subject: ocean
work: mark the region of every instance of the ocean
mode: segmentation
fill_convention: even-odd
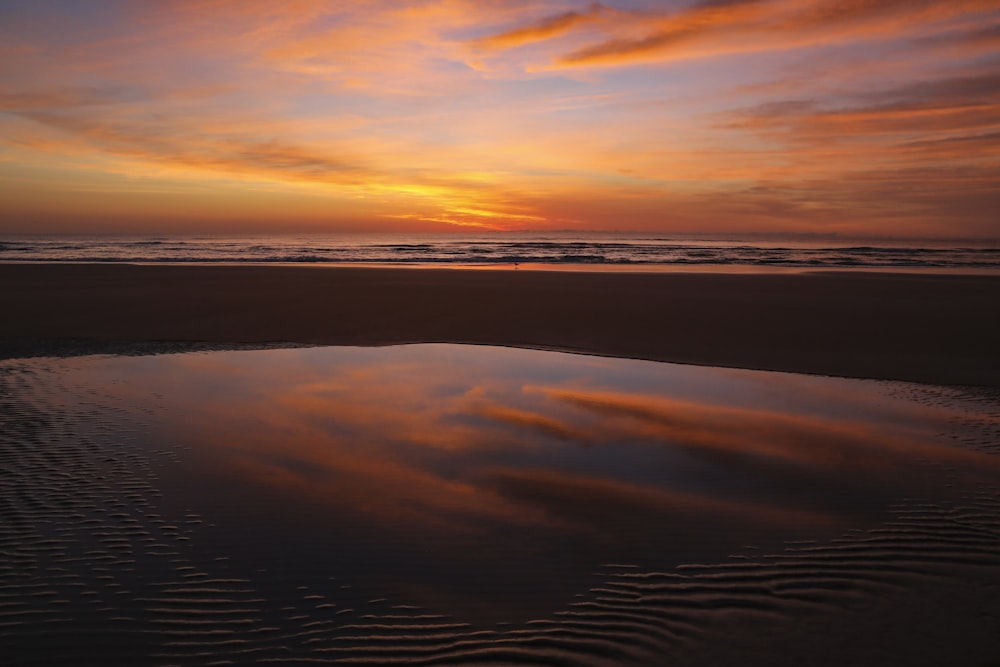
[[[781,268],[798,269],[890,269],[1000,272],[1000,241],[921,242],[832,240],[828,239],[731,239],[683,237],[651,234],[579,233],[495,233],[472,235],[421,234],[216,236],[200,235],[144,236],[0,236],[0,262],[311,264],[369,264],[501,267],[515,265],[541,265],[550,267],[625,270],[725,270]]]

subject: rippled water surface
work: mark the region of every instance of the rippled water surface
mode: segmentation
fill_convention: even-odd
[[[973,240],[903,242],[842,239],[709,239],[693,237],[668,237],[636,233],[594,233],[554,232],[546,234],[520,233],[467,235],[429,234],[326,235],[237,237],[193,236],[0,236],[0,262],[81,262],[309,264],[471,265],[508,267],[517,264],[571,267],[654,270],[658,267],[672,270],[785,269],[861,269],[975,271],[995,273],[1000,270],[1000,248],[995,241]]]
[[[971,666],[1000,657],[1000,401],[988,394],[914,385],[684,366],[523,350],[445,344],[378,348],[320,348],[6,361],[0,367],[0,504],[0,642],[15,664],[209,664],[250,661],[451,664],[846,664],[932,664],[960,642]]]

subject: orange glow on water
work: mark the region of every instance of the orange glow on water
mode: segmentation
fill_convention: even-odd
[[[167,426],[172,438],[202,443],[197,448],[206,470],[226,484],[256,485],[279,497],[301,498],[383,526],[385,531],[478,534],[491,523],[572,534],[592,531],[570,507],[597,505],[643,506],[661,519],[689,514],[769,525],[840,525],[855,510],[807,496],[776,502],[785,483],[794,494],[805,478],[822,488],[849,477],[853,488],[877,495],[897,486],[920,488],[922,478],[899,475],[919,460],[954,466],[968,474],[997,468],[992,457],[936,443],[933,429],[955,415],[926,411],[918,416],[902,401],[868,412],[858,381],[828,381],[800,387],[801,405],[780,397],[791,394],[772,375],[667,366],[677,378],[662,376],[661,363],[589,360],[576,372],[576,358],[539,352],[448,346],[417,346],[376,351],[292,351],[180,357],[159,363],[174,365],[161,389],[180,400],[185,419]],[[724,480],[744,476],[750,469],[770,479],[778,496],[734,496]],[[601,467],[606,457],[640,457],[650,469],[637,477],[611,473]],[[736,385],[742,393],[718,397],[712,383]],[[544,463],[549,458],[593,462],[564,468]],[[764,388],[779,399],[769,406],[752,397]],[[583,504],[560,500],[561,494],[590,499]],[[602,380],[578,381],[589,374]],[[638,394],[632,386],[650,386]],[[611,523],[600,530],[613,534]]]
[[[209,528],[196,534],[203,554],[227,553],[228,576],[252,575],[273,567],[281,580],[294,580],[299,567],[313,571],[331,588],[330,574],[360,590],[350,597],[363,601],[382,596],[482,622],[519,622],[549,614],[594,584],[595,570],[613,562],[664,574],[689,563],[720,563],[749,549],[781,549],[790,540],[822,541],[886,525],[901,497],[912,503],[943,503],[996,477],[996,458],[940,437],[967,414],[954,407],[930,407],[893,395],[893,387],[872,382],[717,369],[489,347],[417,345],[386,348],[320,348],[129,357],[94,357],[61,362],[62,400],[78,399],[89,416],[95,396],[121,420],[139,425],[124,452],[168,455],[156,467],[157,517],[195,513]],[[93,438],[122,438],[97,420]]]

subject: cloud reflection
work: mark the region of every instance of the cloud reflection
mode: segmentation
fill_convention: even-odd
[[[186,446],[181,466],[160,475],[166,503],[179,509],[194,508],[219,527],[210,535],[253,560],[260,553],[280,549],[282,562],[324,553],[334,568],[371,587],[467,606],[503,591],[519,615],[557,607],[583,587],[600,563],[634,563],[656,571],[686,562],[717,562],[748,545],[779,549],[786,539],[823,539],[885,521],[891,504],[901,496],[934,499],[941,490],[941,469],[949,468],[954,478],[974,481],[997,470],[992,458],[940,442],[936,434],[956,415],[892,399],[879,383],[694,367],[500,348],[419,345],[389,348],[328,348],[199,354],[111,360],[109,374],[124,381],[92,380],[114,388],[144,413],[152,391],[163,397],[148,435],[151,447]],[[381,563],[387,557],[405,572],[389,583]]]

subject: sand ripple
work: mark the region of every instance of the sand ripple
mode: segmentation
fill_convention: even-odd
[[[251,578],[231,574],[228,553],[212,553],[199,546],[199,534],[212,528],[197,511],[166,515],[157,475],[184,454],[183,447],[152,452],[142,447],[143,419],[96,387],[66,385],[72,361],[5,362],[0,369],[0,648],[7,665],[188,665],[267,664],[565,665],[844,664],[863,655],[863,664],[929,664],[954,652],[954,637],[966,638],[958,664],[981,664],[1000,655],[1000,497],[997,484],[985,481],[956,490],[954,503],[901,500],[893,507],[891,520],[871,530],[848,532],[833,541],[790,543],[774,554],[748,548],[722,563],[690,563],[665,572],[642,571],[625,563],[599,567],[599,585],[582,592],[561,611],[523,624],[482,628],[435,612],[382,599],[351,603],[301,586],[284,586],[281,572],[261,572]],[[955,431],[941,435],[957,446],[1000,455],[1000,403],[996,396],[912,385],[892,385],[917,403],[956,410]],[[940,629],[941,636],[904,640],[911,628]],[[902,646],[891,654],[878,655],[878,646]]]

